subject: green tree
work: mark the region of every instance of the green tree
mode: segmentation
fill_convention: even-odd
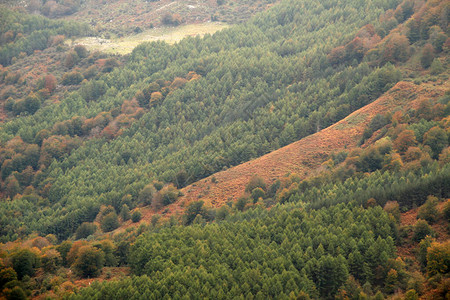
[[[448,143],[448,139],[447,134],[444,129],[443,129],[438,126],[434,126],[436,127],[432,127],[429,131],[425,133],[424,138],[424,144],[430,146],[430,147],[433,152],[433,158],[438,160],[438,156],[447,145]]]
[[[392,215],[399,224],[401,216],[400,210],[400,207],[397,201],[389,201],[385,204],[384,209],[387,213]]]
[[[114,58],[110,58],[105,61],[105,62],[102,69],[102,72],[107,73],[111,72],[113,69],[118,67],[119,66],[119,62]]]
[[[427,257],[427,271],[430,276],[435,276],[433,275],[440,274],[445,275],[449,273],[450,269],[450,240],[443,243],[439,243],[435,242],[428,248]]]
[[[242,197],[239,197],[235,204],[236,209],[240,211],[243,211],[248,202],[248,198],[244,196],[240,196]]]
[[[83,58],[87,57],[88,53],[88,51],[84,45],[76,45],[74,48],[74,50],[78,56],[78,57]]]
[[[66,266],[68,265],[67,256],[69,252],[72,247],[72,242],[68,241],[63,241],[61,244],[56,247],[56,249],[60,254],[64,265]]]
[[[336,293],[343,283],[347,280],[348,276],[348,270],[345,263],[345,259],[341,256],[334,258],[328,255],[322,257],[318,260],[318,264],[316,272],[316,285],[322,297],[327,298],[331,298]]]
[[[250,193],[256,188],[260,188],[265,191],[266,189],[266,184],[263,178],[257,175],[254,175],[250,180],[246,187],[245,191],[248,193]]]
[[[434,240],[432,237],[428,236],[426,237],[420,241],[419,246],[418,244],[416,255],[417,253],[417,258],[423,269],[425,269],[425,268],[427,264],[427,255],[428,249],[431,245]]]
[[[41,104],[41,100],[37,94],[33,93],[31,93],[25,98],[24,103],[24,110],[31,114],[33,114],[40,108]]]
[[[216,214],[216,219],[220,221],[220,220],[224,220],[230,213],[228,207],[225,205],[224,205],[217,209]]]
[[[414,227],[414,231],[413,238],[414,241],[418,242],[425,238],[427,235],[431,235],[433,232],[431,228],[425,220],[423,220],[419,219],[416,223]]]
[[[119,227],[119,222],[117,214],[115,212],[111,212],[106,215],[102,217],[102,219],[100,223],[101,228],[103,232],[109,232],[114,230]]]
[[[435,58],[432,63],[430,69],[430,74],[435,75],[441,74],[445,69],[444,68],[441,62],[438,58]]]
[[[41,258],[42,264],[42,266],[45,272],[51,273],[55,272],[62,262],[62,259],[60,253],[54,249],[48,249],[45,253]]]
[[[417,218],[419,218],[425,220],[429,223],[432,224],[436,222],[438,220],[439,216],[439,212],[437,208],[438,202],[438,198],[430,195],[427,199],[425,203],[419,208]]]
[[[24,291],[21,287],[17,286],[16,286],[11,289],[11,290],[7,292],[6,297],[7,300],[23,300],[27,299],[26,293]]]
[[[88,222],[84,222],[77,228],[76,233],[76,240],[86,238],[91,235],[95,233],[97,230],[97,225],[96,225],[93,223]]]
[[[112,267],[116,267],[118,263],[118,261],[115,254],[117,249],[115,245],[111,240],[108,239],[104,240],[99,244],[93,246],[99,248],[104,254],[105,259],[104,261],[104,265],[107,266]]]
[[[206,216],[206,211],[204,207],[203,208],[204,202],[202,201],[197,201],[190,203],[187,209],[186,210],[184,217],[184,222],[186,225],[190,225],[198,215],[202,216]]]
[[[131,218],[130,211],[130,210],[127,204],[123,204],[119,215],[120,215],[120,216],[123,221],[127,221]]]
[[[253,199],[253,203],[255,203],[259,200],[257,199],[263,198],[265,197],[265,193],[263,189],[259,187],[254,189],[253,189],[251,193],[252,199]]]
[[[405,293],[404,299],[407,300],[418,300],[419,298],[419,296],[417,292],[413,289],[409,290]]]
[[[164,187],[157,193],[155,197],[153,197],[152,204],[155,208],[159,208],[162,206],[166,206],[174,202],[178,199],[179,195],[179,191],[176,188],[176,187],[171,184],[169,185]]]
[[[435,51],[432,45],[430,44],[426,44],[423,48],[422,50],[420,59],[422,67],[425,68],[429,68],[431,65],[434,59],[435,55]]]
[[[67,73],[66,73],[63,75],[61,83],[64,85],[76,85],[82,82],[84,78],[82,74],[80,72],[76,71],[72,71]]]
[[[131,218],[132,222],[135,223],[136,223],[140,221],[142,217],[142,213],[138,210],[136,210],[132,213]]]
[[[156,192],[156,190],[153,184],[148,184],[141,190],[138,197],[138,201],[143,204],[146,205],[150,205]]]
[[[21,279],[26,275],[30,276],[30,277],[34,275],[36,269],[40,263],[39,259],[35,253],[27,249],[22,249],[12,255],[11,259],[13,268],[17,274],[18,278]]]
[[[443,215],[446,221],[449,222],[450,222],[450,200],[447,200],[447,201],[444,206],[443,211]]]
[[[17,274],[14,269],[10,267],[5,267],[7,268],[1,268],[0,271],[0,290],[3,290],[4,285],[9,282],[12,281],[17,280]]]
[[[86,278],[97,277],[100,273],[100,271],[104,264],[105,260],[105,255],[102,251],[91,246],[87,245],[80,248],[78,252],[77,257],[72,267],[75,273],[81,277]]]

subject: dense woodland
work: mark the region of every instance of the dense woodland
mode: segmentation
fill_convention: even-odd
[[[332,22],[343,16],[355,16],[352,6],[335,9],[331,6],[315,13],[307,8],[298,7],[298,15],[312,14],[310,18],[291,16],[293,3],[285,3],[245,25],[204,38],[189,38],[173,46],[162,43],[145,44],[136,48],[125,65],[83,82],[78,90],[68,94],[58,104],[45,106],[33,113],[3,124],[0,140],[22,144],[3,158],[2,177],[6,185],[12,180],[11,173],[31,172],[35,176],[9,195],[13,198],[15,192],[22,193],[32,180],[36,196],[46,199],[38,211],[25,203],[27,198],[1,204],[29,208],[15,221],[27,223],[26,234],[37,231],[66,239],[83,222],[93,220],[102,205],[112,205],[118,211],[123,204],[136,207],[140,190],[154,180],[174,183],[178,188],[230,166],[235,165],[269,152],[334,123],[352,111],[375,99],[400,79],[400,73],[391,65],[370,67],[368,62],[364,62],[332,67],[327,60],[327,50],[353,38],[357,30],[371,21],[375,21],[381,12],[391,7],[374,8],[373,20],[353,20],[348,17],[343,22]],[[18,211],[16,207],[5,207],[2,212]],[[298,45],[284,46],[286,40],[296,41]],[[28,147],[33,154],[34,160],[24,153]],[[336,32],[353,32],[345,38]],[[17,233],[9,231],[5,234],[15,239]],[[131,195],[129,203],[123,203],[122,198]],[[317,47],[306,47],[317,41]],[[289,30],[295,25],[299,28],[295,31]]]
[[[202,201],[188,204],[182,217],[163,218],[156,213],[147,224],[111,233],[130,220],[135,224],[143,218],[139,208],[149,206],[159,213],[181,195],[179,189],[221,170],[246,162],[328,127],[381,96],[400,80],[441,83],[448,80],[448,25],[450,6],[444,1],[347,1],[285,0],[240,25],[200,38],[189,37],[174,45],[158,42],[141,44],[127,57],[110,56],[61,42],[66,38],[90,34],[89,26],[58,21],[0,8],[0,100],[6,121],[0,124],[0,242],[21,242],[22,247],[0,249],[0,293],[9,299],[42,295],[80,299],[140,298],[144,293],[151,298],[211,298],[378,299],[403,294],[407,299],[448,297],[450,245],[444,240],[448,235],[450,180],[450,105],[448,92],[436,101],[423,101],[418,108],[378,115],[367,125],[358,148],[325,157],[321,174],[305,179],[292,173],[269,184],[257,176],[250,181],[242,197],[219,208],[206,207]],[[21,73],[20,65],[43,54],[57,66],[36,78]],[[113,277],[111,270],[128,267],[131,276],[78,289],[74,278]],[[410,227],[400,224],[400,214],[418,207],[418,221]],[[398,248],[414,249],[405,261],[397,255]]]

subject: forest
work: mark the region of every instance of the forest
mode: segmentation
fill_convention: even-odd
[[[275,12],[280,16],[275,25],[270,12],[243,26],[221,32],[203,39],[189,38],[173,46],[162,43],[145,44],[136,48],[126,64],[82,82],[78,90],[68,94],[56,105],[45,106],[33,113],[3,124],[0,139],[5,142],[16,141],[23,145],[3,156],[2,178],[8,186],[12,172],[31,172],[36,179],[33,186],[35,190],[45,190],[48,203],[38,210],[23,211],[17,221],[26,223],[26,234],[37,231],[66,239],[84,221],[93,221],[101,205],[112,205],[118,211],[123,204],[136,207],[139,191],[154,180],[173,183],[179,188],[220,170],[255,158],[332,124],[354,110],[375,99],[400,79],[400,73],[390,64],[371,68],[367,62],[338,66],[335,70],[328,64],[326,50],[290,46],[291,50],[279,54],[286,39],[297,40],[298,45],[305,45],[326,37],[335,39],[325,44],[330,50],[344,39],[333,33],[354,30],[370,21],[346,18],[346,22],[331,23],[356,8],[324,9],[308,18],[297,19],[286,12],[296,3],[286,3]],[[34,165],[26,162],[30,158],[18,149],[35,148],[39,146],[39,154],[35,153]],[[23,199],[1,204],[29,207]],[[297,22],[301,31],[285,32]],[[125,195],[131,195],[131,203],[122,203]],[[17,211],[16,207],[5,207],[2,212]],[[307,12],[307,8],[298,8],[299,15]],[[313,30],[311,22],[317,22],[318,30]],[[27,186],[19,184],[18,194]],[[6,236],[16,237],[15,232],[7,232]]]
[[[448,297],[450,248],[448,241],[450,205],[450,136],[448,76],[449,30],[449,4],[444,1],[383,0],[357,1],[283,0],[245,22],[204,37],[188,37],[173,45],[161,41],[141,44],[127,57],[89,51],[84,45],[73,45],[74,37],[89,36],[96,31],[87,24],[58,20],[0,7],[0,169],[0,298],[19,299],[28,297],[80,299],[166,298],[321,299],[444,299]],[[429,86],[429,100],[375,116],[365,127],[358,146],[318,158],[322,168],[312,176],[290,173],[269,182],[255,174],[238,199],[228,199],[223,207],[211,207],[202,200],[179,204],[183,212],[172,214],[171,208],[183,194],[180,190],[210,176],[259,157],[327,128],[387,93],[400,81]],[[102,277],[85,288],[81,281]]]

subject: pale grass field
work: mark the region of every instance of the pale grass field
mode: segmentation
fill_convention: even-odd
[[[74,40],[73,45],[80,44],[85,45],[88,50],[96,50],[107,53],[124,55],[131,53],[135,47],[144,42],[156,41],[161,40],[171,44],[173,44],[188,36],[203,36],[206,34],[211,34],[230,26],[226,24],[218,22],[206,22],[206,23],[183,25],[176,27],[169,27],[149,29],[138,34],[120,38],[104,39],[97,37],[87,37]],[[72,43],[69,39],[67,43]]]

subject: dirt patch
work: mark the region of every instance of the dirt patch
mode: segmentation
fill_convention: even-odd
[[[226,24],[218,22],[206,22],[204,23],[183,25],[175,27],[165,27],[149,29],[141,33],[120,38],[110,39],[95,37],[91,37],[81,38],[74,41],[65,41],[69,44],[80,44],[86,46],[87,49],[92,50],[96,50],[107,53],[124,55],[132,52],[135,47],[144,42],[159,41],[164,41],[170,44],[173,44],[189,36],[198,36],[202,37],[206,34],[212,34],[230,26]]]

